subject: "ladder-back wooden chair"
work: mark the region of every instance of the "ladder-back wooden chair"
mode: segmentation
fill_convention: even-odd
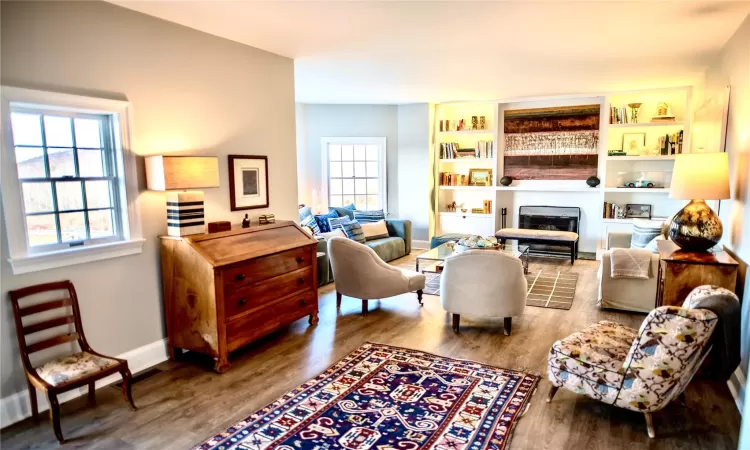
[[[28,384],[32,416],[34,420],[38,420],[38,408],[35,389],[41,390],[47,396],[50,407],[50,418],[57,440],[62,444],[64,440],[60,423],[60,409],[57,397],[61,393],[88,385],[88,399],[91,404],[95,404],[95,382],[119,371],[123,379],[122,394],[133,410],[137,410],[131,395],[131,375],[127,361],[97,353],[88,344],[84,334],[76,292],[73,283],[69,281],[60,281],[9,291],[13,309],[19,348]],[[80,348],[79,352],[56,358],[37,366],[33,365],[30,359],[30,354],[71,342],[77,342]],[[54,291],[64,291],[68,294],[62,298],[34,303],[23,298]],[[27,342],[27,337],[47,330],[56,329],[68,324],[68,330],[63,334],[52,337],[45,337]],[[30,316],[58,309],[65,310],[64,314],[50,319],[31,321]],[[72,315],[68,314],[67,307],[72,308]]]

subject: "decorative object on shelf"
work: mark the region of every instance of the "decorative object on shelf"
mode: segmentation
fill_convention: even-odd
[[[614,217],[617,218],[636,218],[651,219],[651,214],[652,206],[648,204],[626,204],[625,212],[624,217]]]
[[[472,168],[469,172],[469,186],[492,186],[492,169],[481,168],[483,169]]]
[[[243,227],[241,228],[249,228],[250,226],[250,220],[248,216],[248,214],[245,214],[244,218],[243,218],[241,226]]]
[[[464,119],[460,119],[458,125],[458,131],[463,131],[464,129],[464,123],[465,125]]]
[[[509,176],[504,176],[500,179],[500,183],[502,186],[506,186],[506,187],[511,185],[513,181],[513,178]]]
[[[638,116],[639,108],[641,107],[642,103],[638,102],[633,102],[635,103],[629,103],[628,105],[631,109],[631,123],[638,123]]]
[[[479,129],[479,125],[478,118],[477,116],[472,116],[471,119],[471,123],[472,129],[477,130]]]
[[[621,205],[615,205],[614,208],[614,218],[617,219],[623,219],[627,218],[627,207],[628,206],[624,207]]]
[[[592,176],[586,179],[586,183],[589,187],[594,188],[598,186],[601,182],[599,178],[595,176]]]
[[[147,156],[145,161],[147,189],[159,191],[219,187],[218,157],[168,156]],[[205,233],[204,206],[204,195],[202,191],[194,190],[179,192],[167,192],[166,207],[168,235],[173,236],[182,236],[201,233]]]
[[[669,230],[669,237],[682,249],[688,251],[705,251],[715,246],[719,241],[723,233],[723,227],[719,216],[706,204],[705,200],[730,199],[728,159],[727,153],[684,154],[677,156],[675,160],[674,177],[671,184],[670,193],[670,198],[691,201],[673,217]]]
[[[650,120],[653,122],[675,122],[675,116],[671,113],[671,108],[667,102],[660,102],[657,107],[657,114]]]
[[[623,187],[634,188],[652,188],[657,187],[655,182],[648,180],[643,179],[645,180],[641,180],[629,181],[625,183],[624,183]]]
[[[228,221],[217,221],[215,222],[211,222],[207,224],[208,229],[208,233],[213,233],[227,231],[231,230],[231,223]]]
[[[505,110],[504,131],[505,135],[504,174],[518,180],[584,180],[598,172],[598,153],[600,105],[577,105],[560,107],[513,110]]]
[[[248,155],[228,155],[229,168],[230,208],[232,211],[252,209],[265,208],[269,206],[268,170],[268,160],[266,156]]]
[[[461,212],[463,213],[467,213],[468,211],[468,209],[466,208],[461,208]]]
[[[271,224],[275,223],[275,218],[274,214],[264,214],[259,217],[259,223],[260,225]]]
[[[668,187],[671,179],[671,171],[649,171],[647,172],[618,172],[618,187],[623,188],[642,188],[646,189]]]
[[[479,129],[481,130],[485,130],[486,128],[486,120],[485,116],[480,116],[479,121]]]
[[[454,200],[453,202],[446,205],[446,211],[451,212],[456,212],[456,203]]]
[[[484,208],[472,208],[471,211],[474,214],[483,214],[487,213],[486,209]]]
[[[627,154],[625,151],[621,150],[608,150],[608,156],[627,156]]]
[[[627,155],[631,156],[635,156],[640,155],[641,149],[645,148],[646,138],[646,133],[623,133],[622,149]]]
[[[492,204],[493,204],[492,200],[484,200],[483,203],[483,207],[484,211],[483,212],[488,214],[492,212]]]

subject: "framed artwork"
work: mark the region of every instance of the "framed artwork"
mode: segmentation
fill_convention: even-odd
[[[651,219],[651,205],[645,204],[627,204],[626,209],[625,218],[636,218]]]
[[[626,154],[631,156],[640,155],[641,151],[645,146],[646,138],[646,133],[624,133],[623,136],[622,149]]]
[[[266,156],[246,155],[228,155],[229,171],[230,209],[233,211],[262,208],[269,207],[268,180],[268,164]]]
[[[492,169],[470,169],[468,179],[469,177],[468,184],[471,186],[490,186],[492,181]]]

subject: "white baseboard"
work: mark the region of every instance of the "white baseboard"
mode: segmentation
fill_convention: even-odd
[[[425,250],[430,248],[430,244],[429,241],[416,240],[412,240],[412,249],[425,249]]]
[[[738,367],[727,382],[730,391],[734,399],[740,413],[741,415],[743,411],[743,399],[745,398],[746,380],[746,376],[742,372],[741,368]]]
[[[124,353],[116,357],[127,360],[130,371],[136,373],[149,368],[168,359],[166,339],[162,339]],[[31,416],[30,402],[28,390],[25,389],[0,399],[0,429]],[[66,392],[58,397],[59,402],[62,403],[87,394],[89,388],[83,387]],[[97,389],[122,380],[119,374],[114,374],[96,382]],[[40,412],[49,409],[49,405],[45,396],[37,392],[38,408]]]

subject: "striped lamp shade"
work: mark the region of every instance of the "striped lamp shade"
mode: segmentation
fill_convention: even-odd
[[[181,236],[204,233],[205,231],[204,206],[204,194],[200,191],[191,191],[187,192],[167,192],[167,215],[168,235],[173,236]]]

